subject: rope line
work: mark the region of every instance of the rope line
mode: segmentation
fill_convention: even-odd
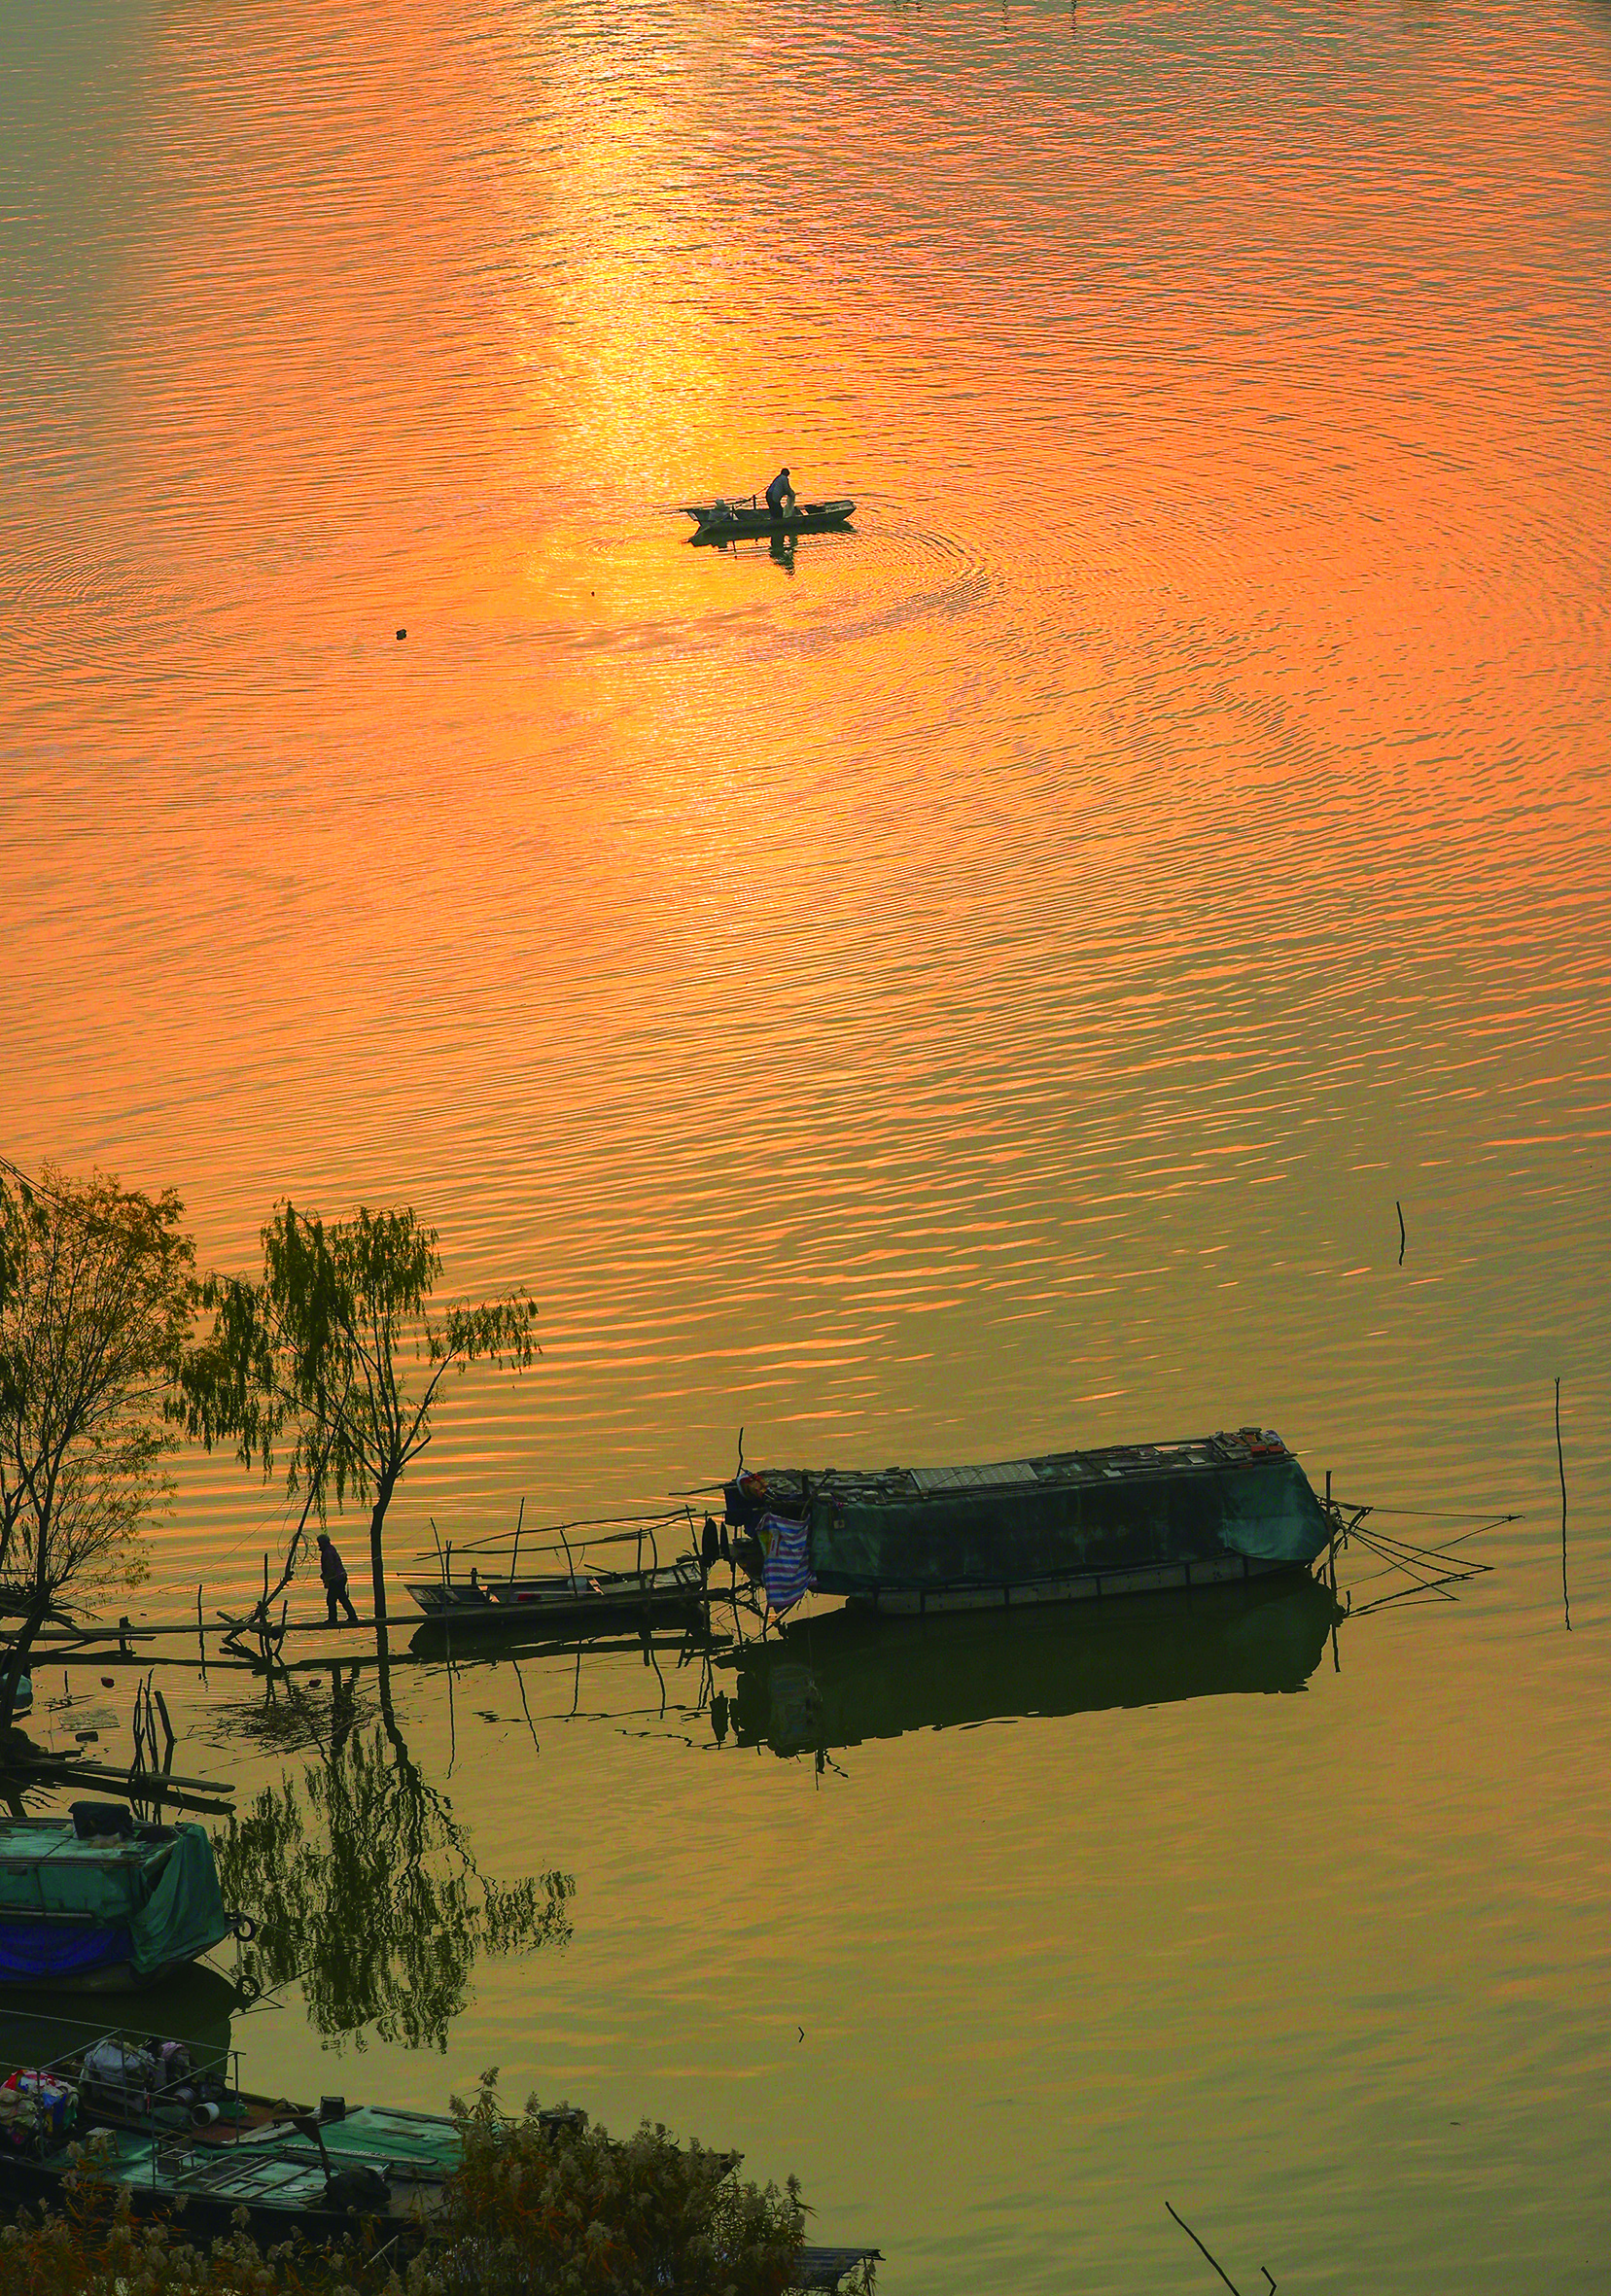
[[[1525,1519],[1523,1511],[1495,1514],[1490,1511],[1455,1511],[1420,1508],[1384,1506],[1372,1503],[1364,1510],[1373,1514],[1385,1514],[1455,1521],[1474,1521],[1485,1525],[1495,1522],[1508,1522]],[[1357,1503],[1334,1496],[1333,1505],[1340,1507],[1352,1507]]]

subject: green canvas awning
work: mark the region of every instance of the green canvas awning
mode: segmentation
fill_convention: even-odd
[[[103,1835],[80,1839],[70,1820],[27,1819],[0,1821],[0,1922],[57,1922],[89,1931],[127,1929],[133,1972],[142,1977],[196,1957],[231,1933],[223,1906],[210,1839],[203,1827],[189,1823],[161,1829],[167,1839],[150,1840]]]

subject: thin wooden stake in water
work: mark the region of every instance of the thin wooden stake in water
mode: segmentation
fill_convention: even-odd
[[[1571,1631],[1567,1571],[1567,1500],[1561,1441],[1559,1401],[1560,1381],[1558,1375],[1555,1381],[1555,1421],[1558,1450],[1558,1469],[1560,1482],[1561,1500],[1561,1566],[1564,1619],[1566,1630]]]
[[[148,1675],[148,1699],[153,1699],[162,1726],[165,1744],[162,1767],[164,1774],[170,1773],[176,1741],[167,1706],[162,1692],[158,1689],[152,1690]]]
[[[1395,1208],[1397,1212],[1400,1231],[1400,1251],[1398,1259],[1398,1265],[1403,1266],[1406,1244],[1406,1234],[1401,1202],[1395,1200]]]
[[[1328,1522],[1329,1539],[1328,1548],[1328,1575],[1333,1606],[1330,1638],[1335,1673],[1340,1674],[1340,1660],[1337,1639],[1337,1616],[1338,1592],[1336,1563],[1338,1514],[1332,1501],[1332,1471],[1326,1470],[1325,1510]]]
[[[1171,2204],[1165,2202],[1166,2209],[1179,2226],[1185,2231],[1208,2260],[1226,2286],[1232,2290],[1232,2296],[1242,2296],[1240,2292],[1201,2240],[1173,2208]]]
[[[1337,1580],[1335,1562],[1337,1539],[1337,1517],[1332,1499],[1332,1471],[1327,1470],[1325,1487],[1325,1512],[1328,1524],[1328,1574],[1331,1592],[1335,1601],[1337,1594]]]

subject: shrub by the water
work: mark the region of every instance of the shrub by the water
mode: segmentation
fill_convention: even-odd
[[[166,2296],[167,2291],[186,2290],[196,2296],[282,2296],[308,2288],[308,2282],[286,2275],[280,2259],[269,2259],[242,2230],[227,2241],[216,2241],[205,2255],[166,2224],[137,2222],[131,2217],[126,2190],[121,2192],[110,2214],[94,2202],[105,2194],[69,2179],[66,2213],[20,2211],[16,2221],[0,2229],[0,2296]],[[323,2280],[333,2296],[330,2274]]]
[[[464,2168],[448,2186],[440,2224],[447,2242],[414,2259],[407,2272],[408,2296],[779,2296],[789,2287],[806,2217],[794,2178],[782,2190],[738,2181],[733,2156],[677,2143],[664,2127],[646,2124],[622,2142],[578,2116],[569,2124],[542,2120],[534,2098],[519,2121],[508,2122],[497,2105],[493,2075],[486,2075],[473,2106],[456,2106],[466,2147]]]

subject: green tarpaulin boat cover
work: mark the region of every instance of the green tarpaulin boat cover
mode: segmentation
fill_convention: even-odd
[[[231,1933],[220,1893],[210,1839],[203,1827],[184,1823],[168,1830],[168,1840],[143,1841],[113,1837],[78,1838],[69,1820],[0,1821],[0,1922],[63,1918],[88,1930],[128,1930],[132,1971],[141,1978],[197,1956]]]
[[[824,1591],[848,1593],[884,1587],[929,1589],[1002,1585],[1238,1555],[1259,1562],[1308,1565],[1328,1544],[1325,1513],[1297,1461],[1289,1456],[1223,1467],[1193,1463],[1155,1473],[1132,1473],[1116,1478],[1045,1479],[1028,1464],[987,1486],[948,1487],[888,1496],[826,1480],[811,1504],[810,1557],[817,1583]]]

